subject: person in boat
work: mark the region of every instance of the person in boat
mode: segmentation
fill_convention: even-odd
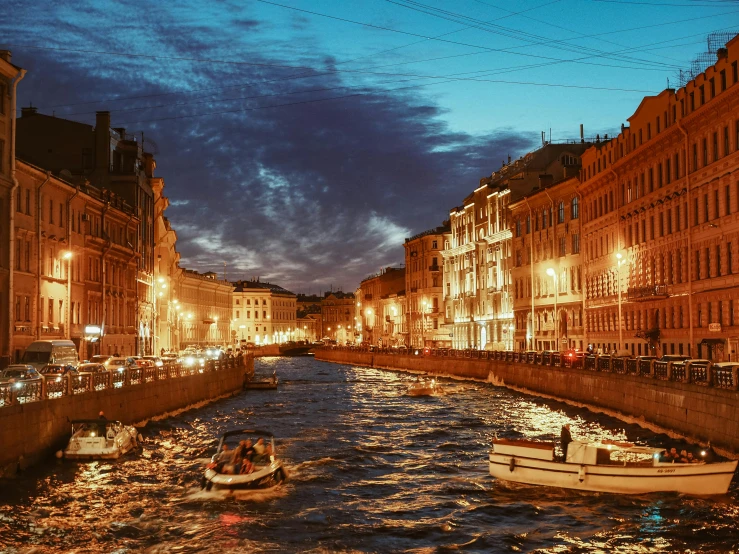
[[[681,463],[689,463],[688,455],[687,451],[684,449],[680,451],[679,459],[677,461]]]
[[[261,436],[253,446],[255,453],[253,459],[253,463],[257,463],[262,461],[264,457],[266,449],[265,442],[264,444],[264,440]]]
[[[697,463],[700,461],[696,458],[695,458],[692,452],[687,452],[687,457],[686,455],[687,463]]]
[[[230,449],[227,444],[223,444],[223,447],[216,460],[216,466],[215,470],[219,473],[232,473],[233,471],[234,451]]]
[[[107,420],[107,417],[105,416],[104,411],[101,410],[99,413],[99,419],[102,420]]]
[[[562,459],[566,461],[567,452],[568,446],[572,441],[572,436],[570,430],[570,425],[571,424],[567,423],[561,427],[561,435]]]

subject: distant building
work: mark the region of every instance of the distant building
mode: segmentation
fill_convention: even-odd
[[[393,346],[405,343],[407,329],[403,329],[404,314],[406,310],[405,303],[406,267],[387,267],[380,272],[364,279],[360,284],[360,295],[357,299],[357,308],[361,322],[361,337],[364,342],[386,346]]]
[[[232,342],[232,306],[234,295],[234,287],[230,282],[218,279],[217,273],[212,272],[200,273],[191,270],[183,269],[180,274],[175,286],[179,309],[175,318],[178,331],[180,349],[190,346],[226,346]]]
[[[334,291],[332,292],[326,292],[321,302],[321,325],[323,333],[322,339],[334,340],[339,344],[352,344],[356,342],[359,337],[358,333],[357,322],[355,315],[355,304],[356,298],[353,293],[345,293],[341,291]]]
[[[405,284],[406,298],[405,317],[408,336],[406,341],[408,346],[421,347],[425,346],[436,347],[451,347],[451,339],[448,330],[444,327],[443,262],[442,252],[452,236],[448,224],[421,233],[405,240]],[[392,312],[385,315],[386,319],[394,316]]]
[[[252,343],[256,345],[279,344],[291,341],[301,340],[301,334],[297,325],[297,295],[277,285],[256,280],[234,282],[232,310],[233,328],[239,341],[243,344]]]

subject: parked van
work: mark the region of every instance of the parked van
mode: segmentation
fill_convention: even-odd
[[[40,370],[48,364],[66,365],[71,365],[76,368],[79,364],[79,359],[75,344],[69,340],[40,340],[32,342],[25,351],[21,363],[23,364],[32,365],[35,369]]]

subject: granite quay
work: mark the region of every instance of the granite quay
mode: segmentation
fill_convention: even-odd
[[[436,349],[416,350],[355,347],[327,347],[316,350],[316,359],[379,368],[425,372],[432,374],[489,381],[506,387],[577,403],[596,409],[604,409],[660,427],[699,442],[705,442],[739,454],[739,364],[714,364],[706,360],[664,361],[646,357],[628,358],[605,355],[572,357],[555,352],[527,352]]]
[[[138,422],[240,391],[245,381],[254,375],[254,359],[250,354],[221,360],[207,360],[201,367],[189,366],[174,362],[165,362],[163,366],[85,373],[0,385],[0,475],[10,475],[49,455],[68,438],[71,420],[93,418],[103,411],[107,418],[127,422]]]

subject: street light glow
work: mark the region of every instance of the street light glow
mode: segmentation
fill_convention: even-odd
[[[71,251],[64,251],[62,255],[62,258],[68,260],[72,258],[73,254]]]
[[[550,267],[546,271],[547,275],[554,277],[555,275],[555,273],[554,269]]]

